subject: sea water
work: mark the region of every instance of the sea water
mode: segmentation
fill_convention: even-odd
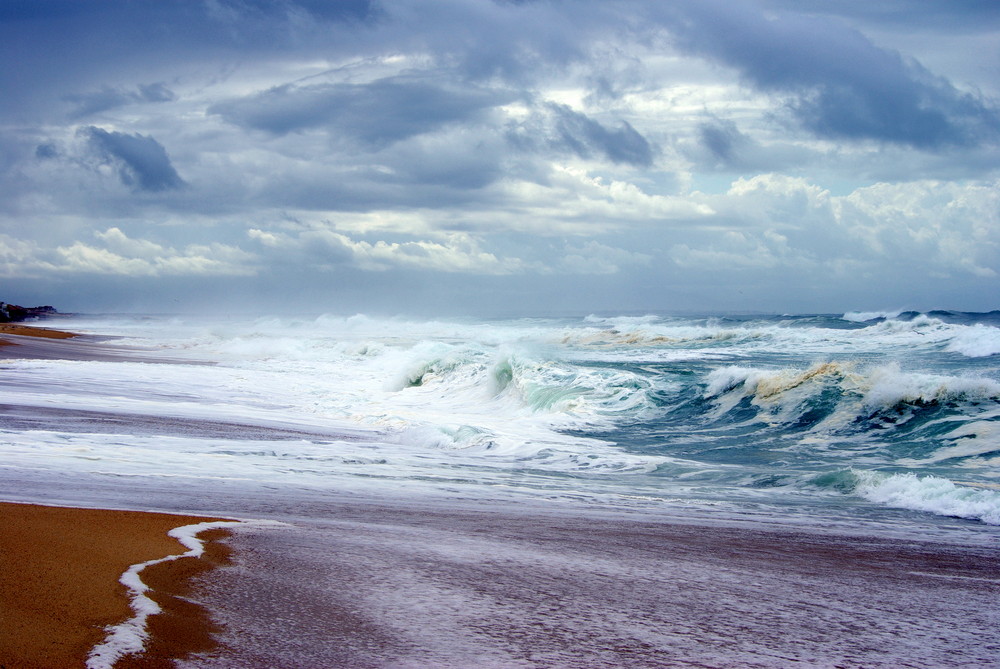
[[[352,316],[287,317],[74,316],[55,324],[86,335],[102,359],[4,359],[0,348],[0,403],[8,409],[0,428],[5,476],[57,481],[72,475],[201,490],[277,491],[302,498],[326,492],[479,500],[540,500],[548,504],[738,516],[799,526],[869,525],[879,531],[925,536],[943,529],[993,540],[1000,516],[1000,313],[906,312],[763,316],[600,316],[482,320],[438,320]]]
[[[79,339],[52,342],[26,338],[0,350],[0,499],[180,512],[248,520],[229,539],[235,562],[200,581],[193,595],[219,625],[223,650],[190,656],[177,665],[197,669],[234,667],[578,667],[992,666],[1000,662],[997,551],[1000,527],[1000,314],[930,313],[683,317],[659,315],[477,320],[436,320],[363,316],[264,317],[78,316],[48,324],[83,333]],[[94,665],[143,641],[145,607],[138,601],[135,618],[114,629],[90,657]]]

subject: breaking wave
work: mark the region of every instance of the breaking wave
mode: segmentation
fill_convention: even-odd
[[[981,485],[958,484],[946,478],[930,475],[922,476],[912,473],[895,473],[891,474],[869,471],[848,470],[817,477],[815,483],[822,486],[839,488],[881,505],[949,517],[977,520],[992,525],[1000,525],[1000,490],[988,488]]]
[[[1000,382],[988,378],[945,375],[902,371],[898,363],[861,368],[853,363],[825,362],[803,369],[765,369],[737,366],[722,367],[707,374],[704,397],[731,409],[744,400],[768,416],[770,420],[799,421],[805,412],[825,407],[825,415],[837,414],[842,426],[891,418],[891,424],[899,425],[920,412],[956,410],[973,415],[1000,404]],[[884,429],[888,424],[883,420],[877,426]]]

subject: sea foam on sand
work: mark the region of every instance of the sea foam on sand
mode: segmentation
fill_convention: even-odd
[[[196,537],[199,533],[214,529],[226,529],[241,525],[240,521],[214,521],[182,526],[171,530],[167,533],[182,543],[188,550],[184,553],[147,561],[133,565],[121,576],[120,582],[131,591],[131,606],[135,614],[132,618],[109,628],[107,636],[103,642],[92,649],[86,663],[87,669],[111,669],[117,660],[123,656],[141,652],[148,637],[147,620],[150,616],[161,613],[162,609],[157,603],[145,594],[149,589],[141,580],[140,573],[149,566],[186,557],[198,558],[204,553],[204,543]]]

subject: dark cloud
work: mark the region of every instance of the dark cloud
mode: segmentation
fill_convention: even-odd
[[[294,209],[351,212],[386,210],[402,211],[419,208],[437,211],[468,209],[475,212],[480,207],[497,205],[487,187],[508,174],[502,170],[499,157],[489,151],[483,156],[478,156],[472,151],[461,154],[436,155],[429,150],[415,152],[411,155],[383,157],[392,160],[388,170],[359,168],[345,172],[326,173],[316,170],[297,172],[276,173],[254,196],[260,207],[281,207]]]
[[[173,101],[177,96],[162,83],[155,83],[146,85],[138,85],[135,90],[129,90],[104,86],[101,90],[84,94],[75,94],[67,95],[64,99],[75,107],[71,113],[71,118],[81,118],[96,113],[136,103],[149,102],[155,103]]]
[[[514,6],[483,2],[450,5],[446,14],[441,12],[425,25],[434,50],[471,80],[486,81],[498,78],[513,84],[524,84],[536,81],[546,73],[561,70],[570,64],[587,58],[589,38],[596,38],[604,33],[606,26],[601,20],[604,12],[600,4],[582,3],[578,11],[565,12],[559,3],[533,2]]]
[[[154,192],[180,188],[185,184],[173,166],[163,146],[152,137],[104,130],[93,126],[89,126],[80,130],[97,154],[104,159],[116,164],[122,182],[133,189]]]
[[[832,16],[891,26],[904,26],[908,28],[935,32],[946,26],[951,30],[959,30],[971,33],[996,30],[1000,25],[1000,4],[994,0],[949,0],[945,3],[938,0],[880,0],[876,2],[858,2],[854,0],[763,0],[763,6],[790,11]]]
[[[526,120],[510,124],[508,131],[508,138],[512,145],[526,151],[553,151],[573,154],[586,159],[598,157],[607,159],[615,163],[646,167],[652,166],[657,150],[646,138],[625,121],[620,121],[617,128],[613,129],[563,104],[547,103],[542,105]]]
[[[945,82],[922,83],[914,79],[909,81],[866,81],[854,83],[829,83],[819,86],[810,94],[804,95],[789,106],[803,125],[820,136],[849,139],[873,139],[908,145],[923,149],[933,149],[948,145],[973,145],[983,141],[995,143],[1000,135],[1000,118],[995,111],[970,95],[961,94]]]
[[[104,87],[102,90],[85,94],[71,94],[63,98],[72,105],[73,109],[70,114],[70,118],[79,118],[130,104],[133,100],[132,96],[127,92],[109,87]]]
[[[158,82],[152,84],[137,86],[137,100],[147,102],[168,102],[176,99],[175,94],[162,83]]]
[[[392,77],[365,84],[322,84],[303,86],[288,85],[277,87],[249,97],[213,105],[209,110],[236,125],[280,135],[301,130],[324,127],[344,139],[378,147],[435,130],[447,124],[473,119],[486,109],[514,100],[511,92],[470,87],[456,88],[429,79],[400,77]]]
[[[860,32],[833,22],[800,15],[778,14],[766,16],[752,5],[709,1],[672,4],[665,14],[680,47],[713,58],[737,69],[750,83],[763,90],[792,95],[789,109],[803,126],[820,136],[840,139],[885,141],[927,149],[949,145],[970,145],[982,140],[996,141],[1000,136],[1000,118],[996,109],[972,95],[961,93],[945,80],[934,77],[915,61],[906,61],[897,53],[878,48]]]
[[[335,57],[340,45],[354,37],[358,22],[378,16],[367,1],[351,0],[324,3],[319,0],[217,0],[174,2],[151,0],[104,0],[95,3],[72,0],[5,0],[0,3],[0,57],[6,65],[0,69],[0,84],[8,114],[18,111],[28,120],[63,110],[57,103],[68,95],[92,96],[94,105],[115,103],[114,95],[100,99],[108,82],[119,82],[109,88],[123,95],[119,86],[140,71],[157,72],[190,66],[211,71],[233,62],[252,62],[264,54],[308,53],[316,57]]]
[[[56,158],[60,155],[58,149],[52,144],[41,144],[36,147],[35,154],[37,158],[44,159],[49,159]]]
[[[602,154],[615,163],[625,163],[645,167],[649,166],[653,163],[654,151],[650,143],[627,122],[621,121],[617,129],[610,129],[588,117],[563,105],[551,104],[547,105],[556,118],[556,128],[562,142],[582,157],[588,157],[594,152]]]
[[[701,143],[715,159],[724,163],[732,163],[736,157],[736,152],[740,144],[746,143],[747,139],[731,121],[716,121],[703,123],[698,127]]]
[[[752,133],[744,132],[733,120],[711,116],[706,120],[699,123],[688,137],[679,137],[673,144],[680,154],[690,161],[696,171],[710,173],[735,174],[780,172],[790,169],[797,169],[816,160],[816,151],[797,142],[776,139],[763,143],[757,140]]]

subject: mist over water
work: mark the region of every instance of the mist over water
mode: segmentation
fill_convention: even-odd
[[[25,471],[77,471],[99,476],[219,482],[249,488],[281,488],[307,497],[312,489],[488,499],[528,498],[638,509],[688,508],[769,517],[796,524],[864,521],[920,529],[946,522],[984,528],[1000,524],[1000,336],[997,314],[918,313],[685,318],[661,316],[486,320],[413,320],[362,316],[233,320],[169,317],[77,317],[64,326],[99,338],[105,346],[146,360],[4,360],[0,403],[23,408],[1,428],[8,445],[5,468]]]

